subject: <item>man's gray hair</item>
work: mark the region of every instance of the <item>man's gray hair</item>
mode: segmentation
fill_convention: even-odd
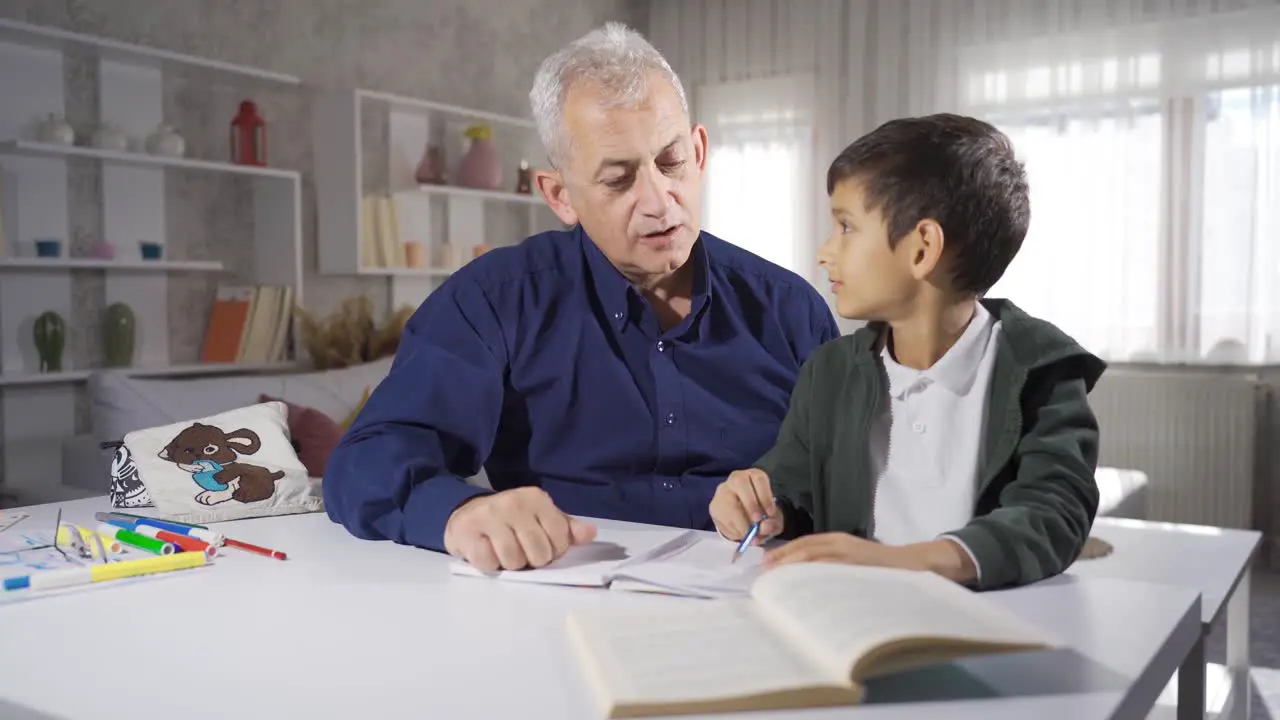
[[[562,168],[570,147],[563,117],[563,107],[569,89],[575,82],[586,80],[598,85],[605,94],[604,99],[608,107],[629,107],[643,101],[647,94],[647,75],[651,72],[658,72],[672,84],[687,116],[688,105],[682,84],[664,57],[643,36],[619,22],[611,22],[588,33],[545,59],[537,71],[530,95],[531,108],[540,138],[552,167]]]

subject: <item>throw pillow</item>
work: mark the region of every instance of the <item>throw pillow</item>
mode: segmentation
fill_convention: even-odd
[[[290,442],[285,403],[277,401],[240,408],[206,417],[126,433],[124,442],[160,518],[198,524],[244,518],[317,511],[324,509],[318,481],[313,482]]]
[[[287,409],[287,422],[289,433],[298,456],[310,476],[317,478],[322,477],[330,455],[343,436],[343,429],[331,417],[316,409],[296,404],[264,394],[258,397],[259,403],[274,402],[283,402]]]

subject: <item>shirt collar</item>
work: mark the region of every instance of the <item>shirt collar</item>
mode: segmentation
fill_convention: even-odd
[[[643,296],[608,259],[579,225],[575,229],[585,255],[592,284],[604,310],[614,327],[621,328],[637,318],[645,303]],[[690,260],[695,263],[691,319],[699,318],[711,300],[712,292],[710,258],[704,237],[701,233],[693,245]]]
[[[972,318],[961,336],[945,354],[931,367],[922,371],[900,365],[892,356],[886,343],[881,353],[892,396],[900,399],[922,379],[928,382],[936,382],[957,394],[966,393],[972,383],[987,346],[993,324],[993,318],[981,303],[977,301]]]

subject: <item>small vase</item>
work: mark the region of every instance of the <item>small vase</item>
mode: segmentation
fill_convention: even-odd
[[[499,190],[502,186],[502,171],[501,162],[493,142],[490,127],[482,125],[469,127],[465,135],[470,139],[470,146],[460,165],[458,172],[458,184],[466,187],[489,190]]]
[[[136,319],[133,311],[127,304],[116,302],[107,307],[104,328],[104,344],[107,367],[129,367],[132,363],[136,333]]]
[[[62,116],[55,113],[49,113],[41,125],[39,131],[39,140],[48,143],[64,145],[73,145],[75,140],[75,133],[73,128],[64,120]]]
[[[185,149],[185,140],[169,125],[162,123],[146,141],[146,147],[149,153],[159,155],[173,157],[180,157],[184,155]]]
[[[65,321],[57,312],[47,311],[39,316],[34,323],[33,332],[35,346],[39,355],[41,372],[60,372],[62,368],[61,360],[65,344]]]
[[[415,181],[420,184],[430,184],[437,185],[446,183],[443,172],[444,163],[441,148],[436,145],[430,145],[424,150],[424,154],[415,172]]]

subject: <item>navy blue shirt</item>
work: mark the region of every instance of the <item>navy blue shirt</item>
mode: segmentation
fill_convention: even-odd
[[[427,297],[406,325],[388,376],[377,387],[329,459],[322,487],[328,515],[357,536],[442,550],[446,520],[461,502],[486,490],[464,482],[484,468],[494,491],[538,484],[565,513],[689,528],[711,529],[708,506],[717,485],[731,472],[751,465],[772,446],[800,367],[813,350],[839,333],[826,303],[806,280],[703,231],[694,246],[695,281],[692,311],[679,325],[663,333],[653,308],[578,228],[542,233],[474,259]]]

